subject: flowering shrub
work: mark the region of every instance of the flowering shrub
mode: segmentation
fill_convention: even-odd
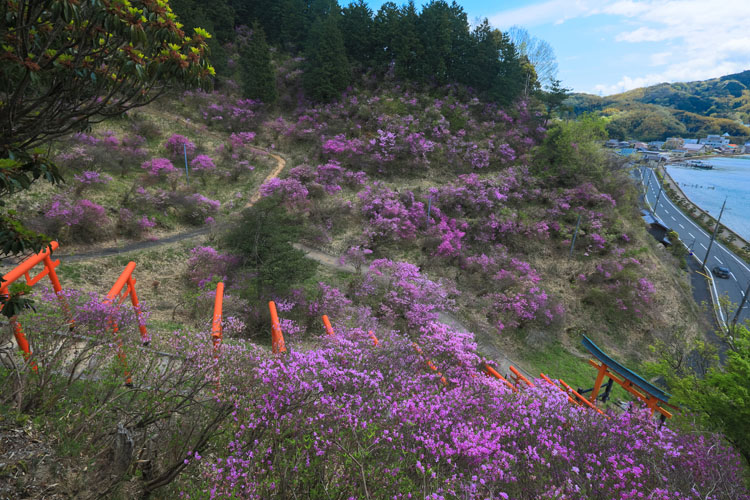
[[[740,458],[714,437],[698,439],[655,425],[647,410],[611,414],[609,419],[569,403],[566,396],[540,381],[536,387],[514,394],[496,380],[478,375],[474,364],[478,361],[472,341],[440,324],[428,323],[419,331],[419,342],[449,382],[447,388],[440,390],[439,375],[429,370],[407,340],[395,333],[379,332],[381,344],[374,349],[364,330],[335,323],[336,339],[324,347],[272,358],[238,347],[225,349],[222,366],[232,366],[223,384],[243,384],[232,389],[238,414],[226,449],[187,458],[199,468],[206,489],[213,497],[265,498],[280,495],[317,497],[324,491],[337,497],[406,498],[520,498],[598,499],[625,498],[646,490],[658,499],[684,498],[743,499],[747,493],[742,484]]]
[[[202,175],[207,172],[215,170],[216,166],[213,160],[210,156],[204,155],[197,155],[190,163],[190,165],[193,170],[198,172]]]
[[[6,406],[12,401],[15,406],[14,415],[57,422],[56,437],[75,444],[77,456],[85,463],[75,470],[85,486],[50,485],[50,490],[63,496],[110,496],[108,492],[119,488],[130,468],[135,466],[140,488],[147,489],[151,479],[172,482],[175,472],[185,467],[184,460],[188,452],[201,451],[217,434],[218,429],[231,413],[231,405],[208,397],[216,388],[215,360],[209,332],[174,332],[162,338],[141,337],[133,309],[129,304],[115,304],[96,294],[65,289],[58,294],[39,285],[35,287],[36,311],[21,318],[28,339],[33,348],[33,371],[14,348],[3,353],[4,359],[15,358],[9,367],[0,371],[0,400]],[[169,358],[141,346],[143,340],[150,340],[173,353],[172,362],[161,363]],[[23,496],[24,485],[4,489],[15,498]],[[29,474],[42,473],[35,462],[29,462]],[[125,386],[126,372],[135,388]],[[51,460],[57,457],[52,448],[46,448]],[[91,410],[118,407],[118,412]],[[141,306],[142,318],[147,320],[148,312]],[[102,454],[112,458],[105,460],[95,459]],[[179,392],[179,398],[164,397]],[[26,389],[19,392],[17,384]]]
[[[417,201],[412,191],[407,191],[401,194],[393,191],[383,184],[376,181],[357,194],[361,202],[361,212],[369,221],[364,235],[371,240],[380,239],[397,239],[410,240],[416,238],[417,228],[426,224],[427,208],[423,202]]]
[[[251,99],[238,99],[231,103],[226,103],[225,98],[218,102],[212,102],[200,107],[201,118],[208,124],[219,126],[228,131],[237,132],[246,131],[254,126],[258,119],[260,110],[262,106],[262,102]]]
[[[157,224],[155,220],[145,215],[138,217],[129,209],[121,207],[119,211],[116,226],[118,233],[124,236],[134,238],[142,238],[150,229],[155,228]]]
[[[221,203],[217,200],[210,199],[198,193],[195,193],[190,195],[182,197],[174,197],[173,202],[180,212],[180,218],[187,223],[197,225],[213,222],[215,216],[221,208]]]
[[[74,175],[74,180],[76,183],[74,190],[74,195],[79,196],[86,190],[98,185],[104,186],[112,180],[112,177],[106,174],[102,174],[96,171],[84,171],[79,174]]]
[[[285,205],[298,210],[304,209],[308,204],[308,199],[309,191],[299,180],[290,177],[286,179],[274,178],[263,184],[260,189],[260,192],[263,197],[270,197],[279,194]]]
[[[196,247],[191,250],[187,265],[186,275],[189,282],[193,285],[203,289],[209,283],[215,281],[223,281],[228,288],[232,283],[232,273],[239,267],[242,258],[229,254],[222,254],[212,247],[208,246]]]
[[[44,217],[42,223],[42,230],[49,235],[63,241],[73,241],[87,243],[98,241],[106,238],[111,224],[104,208],[91,200],[85,199],[74,200],[63,194],[54,197],[44,210]]]
[[[445,283],[432,281],[421,274],[416,266],[406,262],[396,262],[386,259],[377,259],[370,264],[368,273],[355,295],[367,300],[384,320],[397,323],[403,320],[408,327],[415,328],[437,319],[440,312],[454,308],[454,301],[450,296],[457,292]]]
[[[605,318],[611,321],[631,321],[642,316],[652,303],[656,287],[643,275],[643,267],[640,261],[634,258],[625,258],[619,260],[611,259],[605,260],[598,264],[593,272],[587,273],[580,281],[585,282],[584,291],[584,302],[598,306]]]
[[[168,138],[164,145],[172,160],[176,160],[183,159],[186,151],[188,157],[192,157],[195,152],[196,148],[195,144],[186,137],[179,134],[174,134]]]
[[[178,175],[182,172],[175,167],[170,160],[166,158],[154,158],[145,162],[140,166],[146,171],[149,176],[162,179],[169,175]]]

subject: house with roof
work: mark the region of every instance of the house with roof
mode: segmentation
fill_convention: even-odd
[[[672,230],[667,225],[652,212],[644,209],[645,210],[641,210],[642,217],[648,228],[647,230],[654,238],[665,246],[671,246],[672,242],[668,239],[668,233]]]
[[[729,136],[726,132],[724,135],[719,135],[715,134],[713,135],[709,135],[705,138],[699,140],[699,144],[703,144],[708,146],[712,148],[717,148],[719,149],[730,144],[730,140]]]
[[[705,144],[684,144],[679,150],[683,152],[686,156],[691,155],[705,154],[710,152],[714,149],[712,147]]]
[[[646,150],[648,151],[642,151],[642,159],[646,161],[650,161],[663,162],[667,161],[669,158],[669,154],[664,152],[658,151],[652,151]]]

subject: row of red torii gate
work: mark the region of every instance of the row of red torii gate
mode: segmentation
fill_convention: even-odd
[[[667,408],[678,409],[669,403],[670,395],[652,384],[607,355],[585,335],[582,342],[594,359],[588,361],[597,371],[593,388],[585,390],[575,390],[561,379],[553,380],[542,372],[539,379],[565,393],[572,404],[583,406],[604,415],[603,411],[597,405],[598,401],[606,403],[610,397],[613,384],[617,384],[651,410],[652,415],[658,413],[662,421],[666,418],[671,418],[672,414]],[[73,328],[73,322],[69,307],[62,294],[62,286],[54,269],[61,264],[59,260],[52,260],[52,254],[60,247],[54,240],[46,249],[25,259],[3,277],[0,287],[0,297],[10,297],[9,289],[13,283],[23,278],[29,287],[48,277]],[[136,290],[136,280],[133,274],[137,263],[130,261],[103,300],[119,308],[129,297],[137,318],[142,344],[148,347],[149,337]],[[515,392],[527,387],[534,387],[534,383],[513,366],[509,367],[509,374],[503,376],[487,362],[480,367],[482,372],[499,380]],[[28,368],[36,371],[38,367],[34,358],[32,349],[17,316],[12,316],[10,322],[16,345],[21,352]],[[211,335],[214,349],[217,353],[222,343],[222,316],[224,284],[218,282],[215,296]],[[275,304],[272,300],[268,305],[271,318],[271,348],[273,353],[280,355],[287,351]],[[123,365],[125,384],[132,388],[133,382],[122,347],[124,341],[119,334],[118,324],[112,322],[111,327],[118,349],[117,355]],[[448,386],[449,382],[417,344],[412,343],[414,350],[424,358],[427,369],[435,372],[441,385]],[[332,337],[335,333],[328,316],[323,315],[322,320],[326,333]],[[371,330],[368,334],[376,348],[380,341]],[[30,272],[41,265],[42,269],[32,278]],[[0,311],[4,305],[0,302]]]

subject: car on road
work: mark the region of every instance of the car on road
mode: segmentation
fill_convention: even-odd
[[[726,267],[721,266],[717,266],[712,269],[712,273],[717,277],[719,278],[728,279],[730,276],[730,270]]]

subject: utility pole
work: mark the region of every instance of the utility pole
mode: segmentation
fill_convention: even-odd
[[[720,221],[726,204],[726,197],[723,204],[714,230],[703,262],[703,270],[706,271],[706,264],[708,260],[710,252],[720,225]]]
[[[663,189],[663,184],[660,184],[660,188],[653,208],[655,214],[658,206],[658,202],[662,193]]]
[[[746,303],[748,299],[748,295],[750,294],[750,283],[749,283],[746,291],[743,296],[743,300],[742,300],[740,305],[737,310],[732,322],[732,331],[734,328],[738,320],[742,310]]]

